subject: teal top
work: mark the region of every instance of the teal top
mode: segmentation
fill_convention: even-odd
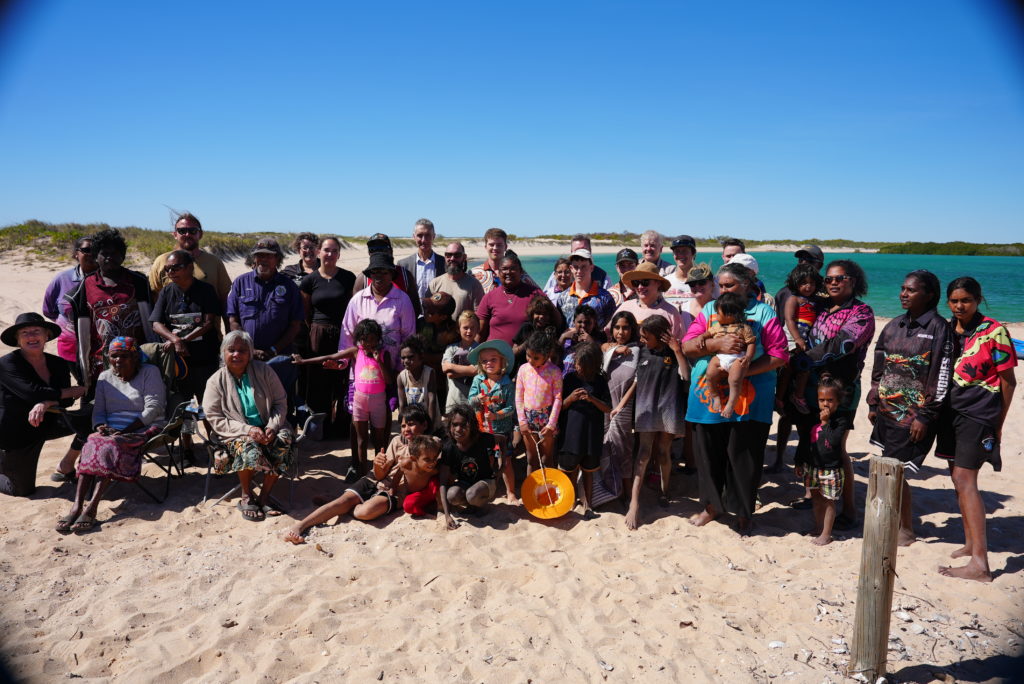
[[[259,413],[255,402],[254,391],[250,381],[247,371],[236,382],[236,389],[241,402],[247,423],[253,426],[263,428],[264,422]]]

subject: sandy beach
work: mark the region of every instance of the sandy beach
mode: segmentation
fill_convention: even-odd
[[[68,507],[72,488],[48,481],[69,439],[47,443],[39,462],[37,494],[30,499],[0,498],[0,648],[13,675],[22,682],[49,682],[74,676],[95,681],[309,682],[320,681],[594,682],[841,682],[852,638],[862,533],[841,531],[833,544],[817,548],[801,533],[811,527],[811,513],[786,506],[803,492],[792,474],[792,446],[783,473],[765,474],[753,537],[741,538],[727,522],[694,529],[686,519],[698,510],[696,476],[673,472],[671,506],[660,510],[647,492],[645,525],[629,534],[618,502],[601,507],[598,520],[583,522],[578,510],[552,522],[540,522],[501,501],[484,517],[464,519],[461,528],[446,532],[439,521],[398,515],[367,524],[348,520],[312,530],[305,546],[281,541],[283,530],[313,509],[313,495],[338,496],[349,455],[346,442],[306,442],[301,452],[302,478],[276,490],[288,513],[253,525],[240,517],[233,498],[218,506],[201,505],[206,468],[189,468],[163,504],[155,504],[133,485],[117,484],[99,508],[99,527],[90,534],[61,536],[52,527]],[[1007,681],[1019,676],[1024,639],[1024,468],[1024,391],[1018,391],[1003,436],[1003,472],[983,471],[980,478],[987,510],[992,584],[946,579],[935,571],[964,540],[950,477],[933,456],[912,483],[920,542],[899,551],[888,669],[902,682]],[[5,283],[0,290],[0,328],[22,311],[39,310],[44,287],[61,267],[0,253]],[[863,409],[848,444],[855,463],[858,502],[863,507],[869,463],[868,424]],[[351,249],[340,265],[361,269],[365,252]],[[237,481],[225,476],[210,483],[216,499]],[[551,246],[513,246],[520,252],[551,253]],[[467,245],[471,259],[483,258],[482,245]],[[149,465],[143,471],[147,485],[158,470]],[[235,260],[228,269],[236,276],[245,266]],[[1024,326],[1013,325],[1013,337],[1024,337]]]

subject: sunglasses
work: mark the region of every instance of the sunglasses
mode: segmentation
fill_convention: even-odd
[[[852,276],[846,275],[840,275],[836,276],[828,276],[824,277],[823,281],[827,284],[840,283],[847,280],[852,279]]]
[[[193,227],[186,227],[184,228],[177,228],[176,230],[177,234],[182,235],[195,235],[199,233],[200,229]]]
[[[700,280],[692,281],[688,284],[692,287],[702,287],[708,284],[708,279],[702,279]]]
[[[89,247],[80,247],[76,250],[83,254],[92,254],[93,251],[91,246],[87,246]]]
[[[647,287],[651,285],[653,281],[650,279],[644,279],[640,280],[634,280],[633,282],[635,287]]]
[[[444,253],[445,259],[458,259],[464,257],[464,253]]]
[[[185,268],[189,264],[177,264],[173,265],[166,265],[164,270],[168,273],[173,273],[181,270]]]

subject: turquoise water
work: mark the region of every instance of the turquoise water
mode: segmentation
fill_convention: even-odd
[[[857,262],[865,271],[868,282],[868,294],[864,299],[880,317],[893,317],[902,313],[898,299],[899,289],[906,273],[921,268],[931,270],[940,280],[944,291],[946,284],[956,277],[972,276],[981,283],[987,305],[982,306],[982,312],[1002,322],[1024,322],[1024,308],[1021,304],[1021,297],[1024,292],[1024,257],[975,257],[924,255],[896,255],[864,253],[826,255],[826,264],[833,259],[848,258]],[[771,294],[782,287],[789,272],[796,264],[795,256],[787,252],[752,252],[759,264],[760,276]],[[552,269],[557,256],[528,256],[522,260],[526,271],[543,284]],[[595,256],[595,262],[611,274],[615,281],[614,254]],[[709,261],[715,270],[722,264],[720,252],[698,252],[697,261]],[[938,309],[946,318],[950,314],[944,304]],[[662,257],[671,261],[671,254],[666,249]]]

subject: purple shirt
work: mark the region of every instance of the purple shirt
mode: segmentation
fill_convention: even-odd
[[[44,294],[42,310],[45,317],[55,322],[64,330],[74,333],[75,329],[71,312],[71,305],[69,301],[65,300],[64,295],[74,291],[82,281],[83,275],[78,265],[70,269],[60,272],[49,284]]]
[[[416,317],[411,300],[406,293],[394,285],[379,303],[375,300],[371,284],[353,295],[347,306],[342,322],[338,351],[353,347],[353,333],[356,326],[362,319],[373,319],[379,323],[383,332],[382,348],[389,353],[392,363],[397,370],[401,368],[399,354],[401,342],[416,333]]]
[[[267,282],[262,281],[253,270],[239,276],[232,284],[227,301],[227,315],[238,318],[243,330],[251,336],[256,349],[269,350],[287,330],[292,321],[304,321],[304,310],[300,290],[290,278],[279,272]],[[278,354],[289,354],[292,350],[290,345],[287,349],[277,349]]]

